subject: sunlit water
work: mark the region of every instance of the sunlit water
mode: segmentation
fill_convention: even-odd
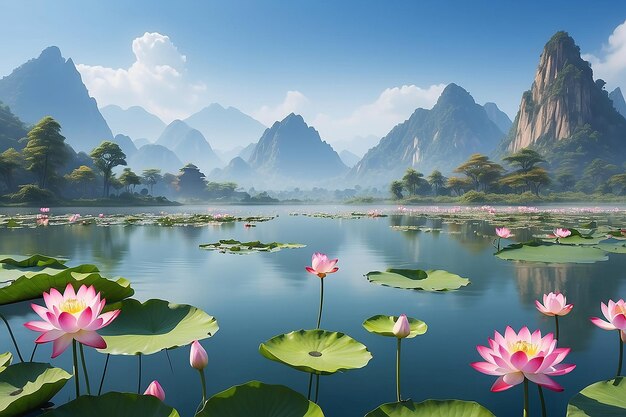
[[[306,395],[308,375],[262,357],[257,351],[260,343],[278,334],[315,327],[319,296],[319,279],[304,270],[315,250],[339,258],[339,272],[326,278],[323,329],[344,332],[366,345],[374,357],[365,368],[321,377],[319,403],[327,417],[359,417],[383,403],[395,400],[395,340],[368,333],[360,324],[368,317],[378,314],[405,314],[423,320],[429,325],[427,334],[403,342],[403,397],[418,401],[428,398],[455,398],[479,401],[498,416],[521,415],[522,391],[521,385],[501,394],[488,391],[495,378],[475,372],[468,363],[481,360],[474,346],[485,343],[495,330],[503,331],[507,325],[553,331],[553,320],[538,314],[533,302],[545,292],[561,290],[575,306],[572,313],[561,320],[561,346],[573,348],[565,362],[579,365],[572,373],[555,379],[565,387],[565,393],[545,392],[550,416],[564,416],[568,399],[589,383],[613,377],[617,363],[617,335],[592,326],[588,317],[600,315],[600,301],[626,297],[626,255],[610,255],[610,261],[584,265],[555,265],[507,262],[494,257],[491,239],[479,235],[493,233],[493,227],[477,220],[460,225],[434,224],[459,233],[415,233],[392,230],[389,225],[431,224],[422,219],[398,216],[346,220],[288,216],[291,211],[350,211],[349,207],[258,207],[222,207],[215,210],[237,214],[279,214],[278,218],[248,229],[240,223],[206,227],[115,226],[107,227],[71,225],[32,229],[0,229],[0,253],[13,254],[39,253],[70,258],[70,264],[91,263],[98,265],[105,276],[124,276],[130,280],[139,300],[158,298],[196,306],[219,319],[220,331],[203,343],[209,354],[207,377],[209,396],[233,385],[253,380],[286,385]],[[200,398],[199,376],[188,364],[189,348],[171,350],[172,372],[164,352],[144,358],[141,391],[156,378],[166,390],[167,402],[184,416],[192,416]],[[471,285],[454,292],[434,293],[403,290],[370,284],[363,274],[392,267],[448,270],[470,279]],[[225,254],[198,249],[199,244],[228,239],[306,243],[306,248],[245,255]],[[138,374],[136,357],[112,357],[103,390],[136,391]],[[28,357],[37,334],[22,327],[22,323],[35,317],[27,303],[1,308],[8,317]],[[176,211],[181,212],[207,212],[207,207],[179,207],[170,209],[53,209],[55,215],[62,212],[95,213]],[[97,389],[105,357],[88,348],[91,385]],[[54,402],[62,403],[73,398],[74,384],[69,382]],[[51,362],[71,372],[71,351]],[[50,361],[51,343],[38,348],[35,360]],[[0,327],[0,351],[12,350],[5,329]],[[531,405],[538,413],[536,390],[531,390]],[[27,212],[27,209],[6,209],[3,213]]]

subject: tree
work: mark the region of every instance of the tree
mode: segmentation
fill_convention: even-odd
[[[226,182],[222,183],[216,182],[208,182],[206,186],[207,196],[208,198],[215,199],[223,198],[227,197],[231,197],[237,188],[237,184],[233,182]]]
[[[205,175],[193,164],[189,163],[180,169],[180,172],[177,176],[177,187],[180,194],[185,197],[204,197],[206,190],[206,186]]]
[[[549,176],[547,172],[544,168],[538,167],[534,167],[529,171],[523,174],[522,174],[524,179],[526,183],[530,185],[530,190],[534,192],[538,197],[540,190],[541,186],[547,185],[551,183]]]
[[[592,183],[597,184],[605,182],[612,176],[618,173],[619,169],[620,168],[615,165],[607,162],[601,159],[595,159],[586,166],[583,172],[583,179],[589,179]]]
[[[119,178],[119,181],[126,187],[126,192],[131,192],[131,186],[134,192],[134,187],[141,184],[141,178],[129,168],[125,168]]]
[[[76,184],[79,189],[81,189],[81,195],[83,196],[87,194],[87,187],[96,180],[96,176],[92,169],[83,165],[78,168],[74,169],[71,173],[66,175],[66,180],[71,183]]]
[[[412,168],[408,168],[405,173],[402,179],[405,187],[410,195],[416,195],[418,191],[427,181],[423,179],[423,173],[419,172]]]
[[[10,148],[0,154],[0,174],[3,178],[9,192],[13,190],[13,174],[16,169],[22,166],[23,160],[22,155],[17,151],[13,148]]]
[[[153,186],[163,179],[160,169],[144,169],[142,175],[142,179],[144,184],[150,185],[150,195],[154,194],[153,193]]]
[[[546,162],[541,156],[540,154],[533,150],[528,148],[523,148],[517,152],[502,159],[517,168],[518,172],[526,173],[533,169],[537,164],[541,163]]]
[[[403,196],[402,192],[404,188],[404,184],[402,181],[394,180],[390,185],[390,190],[395,200],[396,199],[401,199],[404,197]]]
[[[102,171],[104,179],[103,189],[104,197],[108,197],[109,193],[111,174],[114,167],[122,165],[127,166],[126,159],[125,161],[126,156],[119,146],[115,143],[108,141],[103,141],[100,145],[91,152],[90,156],[93,160],[96,167]]]
[[[467,161],[456,168],[454,172],[462,173],[466,175],[472,182],[476,191],[481,191],[481,185],[483,190],[487,191],[489,187],[499,179],[504,171],[504,168],[500,165],[490,160],[487,156],[480,154],[473,154]]]
[[[439,190],[445,186],[447,179],[439,170],[433,170],[431,174],[426,178],[433,189],[436,196],[439,194]]]
[[[465,192],[463,191],[469,190],[472,186],[472,182],[469,178],[454,177],[450,177],[447,181],[446,186],[453,191],[459,196]]]
[[[33,172],[37,176],[39,187],[43,189],[47,188],[49,179],[56,175],[56,170],[64,164],[69,158],[65,145],[65,137],[60,134],[61,126],[51,116],[46,116],[37,123],[28,133],[28,141],[23,153],[28,164],[27,169]]]

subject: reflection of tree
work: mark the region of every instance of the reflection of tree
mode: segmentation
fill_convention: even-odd
[[[491,246],[495,236],[494,229],[487,221],[477,221],[471,220],[460,223],[449,223],[447,229],[451,233],[450,236],[454,239],[460,241],[463,247],[474,253],[479,253]]]

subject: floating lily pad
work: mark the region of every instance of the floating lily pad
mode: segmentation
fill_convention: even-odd
[[[98,331],[107,342],[107,348],[98,350],[101,352],[116,355],[152,354],[163,350],[187,345],[196,340],[201,340],[212,336],[220,329],[215,318],[195,307],[183,304],[173,304],[164,300],[152,299],[142,303],[133,299],[127,299],[113,306],[122,310],[120,314],[110,325]]]
[[[591,263],[609,260],[605,252],[595,247],[567,245],[538,241],[533,241],[529,242],[509,245],[495,254],[500,259],[533,262],[558,263]]]
[[[567,245],[596,245],[602,241],[607,239],[606,233],[598,233],[594,230],[580,230],[571,228],[573,229],[569,229],[571,233],[568,237],[559,239],[560,244]],[[552,237],[545,238],[541,239],[547,242],[555,242],[556,238]]]
[[[363,322],[363,327],[368,331],[383,336],[392,337],[396,337],[393,332],[393,328],[399,316],[376,315],[376,316],[371,317]],[[406,338],[413,338],[419,335],[425,334],[428,328],[426,323],[420,320],[411,317],[407,317],[410,328],[410,333]]]
[[[65,384],[72,376],[64,370],[53,367],[47,363],[25,362],[12,365],[0,373],[0,415],[4,417],[20,416],[29,411],[36,409],[47,402],[62,389]]]
[[[301,248],[307,246],[302,244],[292,243],[278,243],[280,242],[263,243],[259,241],[242,242],[231,239],[229,240],[220,240],[219,242],[199,245],[200,248],[211,250],[216,250],[222,253],[234,253],[241,254],[257,252],[274,252],[285,249]]]
[[[596,246],[594,246],[606,252],[613,253],[622,254],[626,254],[626,244],[618,244],[602,243]]]
[[[374,410],[368,413],[365,417],[496,417],[490,411],[478,403],[470,401],[454,400],[428,400],[418,403],[407,401],[383,404]]]
[[[260,345],[259,352],[265,357],[271,360],[282,363],[301,371],[323,375],[331,374],[335,372],[361,368],[367,365],[372,356],[365,346],[344,333],[327,331],[320,329],[313,330],[300,330],[276,336]]]
[[[13,358],[12,354],[9,352],[4,353],[0,354],[0,372],[7,368],[11,363]]]
[[[588,386],[570,399],[567,410],[567,417],[617,417],[626,415],[626,381],[622,376],[613,380],[597,382]]]
[[[79,416],[100,417],[179,417],[179,413],[171,407],[166,405],[156,397],[149,395],[141,395],[129,393],[110,392],[100,396],[82,396],[56,409],[50,411],[42,415],[42,417],[75,417]]]
[[[6,264],[11,266],[24,268],[41,267],[50,267],[63,269],[67,267],[64,265],[68,260],[49,257],[44,255],[37,254],[33,255],[27,256],[3,255],[0,255],[0,264]]]
[[[469,279],[464,278],[458,275],[442,270],[425,270],[396,269],[390,268],[383,272],[379,271],[373,271],[366,274],[367,279],[371,282],[386,286],[404,289],[410,289],[430,291],[444,291],[457,289],[466,286],[470,283]]]
[[[324,417],[322,411],[318,405],[308,400],[299,393],[287,387],[280,385],[271,385],[256,381],[251,381],[245,384],[234,386],[211,397],[195,417],[249,417],[253,416],[272,417]]]

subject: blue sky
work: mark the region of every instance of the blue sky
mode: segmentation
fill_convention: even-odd
[[[605,0],[593,1],[369,1],[305,1],[301,0],[237,1],[56,1],[0,0],[0,76],[7,75],[12,69],[51,45],[58,45],[66,58],[72,57],[99,104],[142,105],[167,120],[185,116],[212,102],[235,106],[268,124],[288,111],[300,112],[331,141],[371,133],[379,135],[410,115],[415,106],[431,106],[444,84],[454,82],[466,88],[479,103],[494,101],[513,118],[523,91],[530,87],[543,45],[558,29],[570,32],[584,53],[596,56],[594,65],[608,80],[607,88],[626,85],[626,47],[622,51],[620,33],[615,33],[613,46],[608,39],[626,19],[626,2]],[[137,39],[137,51],[133,52],[133,41]]]

